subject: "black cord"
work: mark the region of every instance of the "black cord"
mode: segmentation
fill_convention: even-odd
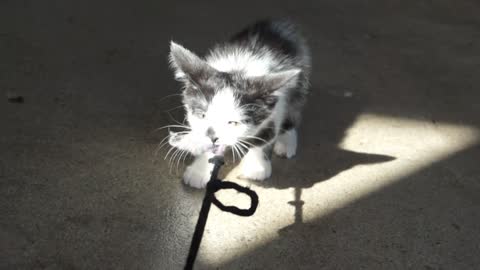
[[[233,214],[241,216],[250,216],[254,214],[258,205],[258,195],[252,190],[246,187],[243,187],[235,183],[218,179],[218,173],[221,167],[224,163],[223,156],[215,156],[208,161],[214,164],[210,180],[207,184],[205,196],[202,205],[193,236],[186,264],[184,270],[192,270],[204,232],[210,208],[212,203],[217,206],[220,210],[232,213]],[[249,209],[240,209],[234,206],[225,206],[215,197],[215,193],[221,189],[233,189],[250,197],[251,201],[251,205]]]

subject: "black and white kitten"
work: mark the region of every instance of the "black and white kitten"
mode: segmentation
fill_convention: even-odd
[[[271,176],[271,166],[270,159],[272,151],[280,156],[290,158],[296,154],[297,142],[297,134],[296,129],[300,120],[301,111],[306,99],[310,66],[310,55],[304,39],[291,22],[283,20],[257,22],[235,35],[228,41],[214,47],[205,58],[201,58],[178,44],[171,42],[170,62],[175,72],[175,78],[184,84],[182,95],[188,124],[185,131],[170,134],[169,143],[180,150],[187,151],[195,156],[195,160],[186,170],[183,177],[185,183],[198,188],[204,187],[209,179],[213,165],[208,161],[217,146],[230,147],[233,156],[243,157],[239,165],[241,177],[254,180],[263,180]]]

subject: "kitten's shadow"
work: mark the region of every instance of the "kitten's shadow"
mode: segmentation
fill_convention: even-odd
[[[327,180],[344,171],[358,165],[372,164],[391,161],[396,158],[387,155],[368,153],[360,153],[342,149],[338,146],[345,136],[345,132],[354,122],[368,101],[368,97],[359,93],[351,93],[346,97],[341,86],[323,86],[321,90],[312,89],[304,114],[304,120],[299,131],[299,147],[297,156],[291,159],[285,159],[274,157],[272,161],[272,177],[264,181],[248,181],[252,184],[269,188],[285,189],[293,187],[302,188],[308,188],[319,182]]]
[[[358,165],[375,164],[395,160],[395,158],[387,155],[360,153],[347,150],[341,149],[334,145],[327,145],[317,144],[300,150],[299,155],[291,159],[287,159],[274,157],[272,161],[272,177],[263,181],[248,181],[236,178],[237,173],[233,168],[232,164],[226,166],[223,171],[222,178],[226,174],[226,178],[235,181],[239,181],[243,184],[247,183],[266,188],[284,189],[291,188],[309,188],[318,183],[329,179],[340,173]]]
[[[323,145],[319,144],[307,149],[303,149],[296,158],[288,159],[274,158],[273,163],[273,174],[271,178],[265,181],[254,183],[257,185],[269,188],[284,189],[293,187],[300,188],[310,188],[315,184],[329,179],[340,173],[349,169],[357,165],[372,164],[391,161],[396,158],[386,155],[372,154],[355,152],[341,149],[332,145]]]

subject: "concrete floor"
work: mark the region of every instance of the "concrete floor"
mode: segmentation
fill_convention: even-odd
[[[179,91],[166,62],[169,40],[173,39],[198,52],[258,18],[287,15],[302,24],[309,37],[314,59],[311,94],[300,136],[299,156],[292,160],[274,159],[274,176],[264,183],[240,182],[251,186],[260,196],[259,210],[253,217],[241,218],[212,209],[197,263],[197,269],[477,269],[480,263],[480,64],[480,4],[476,1],[329,1],[297,2],[291,1],[216,1],[207,7],[199,1],[186,2],[140,1],[125,4],[115,1],[0,1],[0,91],[4,98],[0,100],[0,269],[182,269],[204,192],[183,186],[179,178],[184,167],[169,169],[164,149],[155,154],[158,143],[165,133],[154,129],[182,118],[178,96],[163,98]],[[219,197],[230,203],[245,206],[245,198],[234,193],[224,193]],[[6,96],[24,96],[24,103],[9,103]],[[235,179],[234,170],[227,178]]]

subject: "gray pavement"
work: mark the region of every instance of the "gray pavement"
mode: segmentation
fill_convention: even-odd
[[[480,22],[480,4],[476,1],[212,1],[207,4],[197,1],[0,1],[0,146],[0,269],[182,269],[204,192],[184,186],[180,180],[183,165],[171,168],[163,158],[167,149],[155,150],[166,132],[157,128],[182,119],[178,89],[167,63],[168,43],[172,39],[199,53],[258,18],[288,16],[303,26],[312,46],[313,66],[311,94],[300,133],[299,155],[291,160],[275,159],[272,178],[262,183],[237,180],[231,163],[223,172],[230,179],[252,187],[260,195],[260,206],[254,217],[241,218],[212,209],[197,262],[197,269],[476,269],[480,264]],[[226,192],[219,197],[229,203],[245,206],[246,198]],[[23,103],[14,102],[17,96],[23,97]]]

